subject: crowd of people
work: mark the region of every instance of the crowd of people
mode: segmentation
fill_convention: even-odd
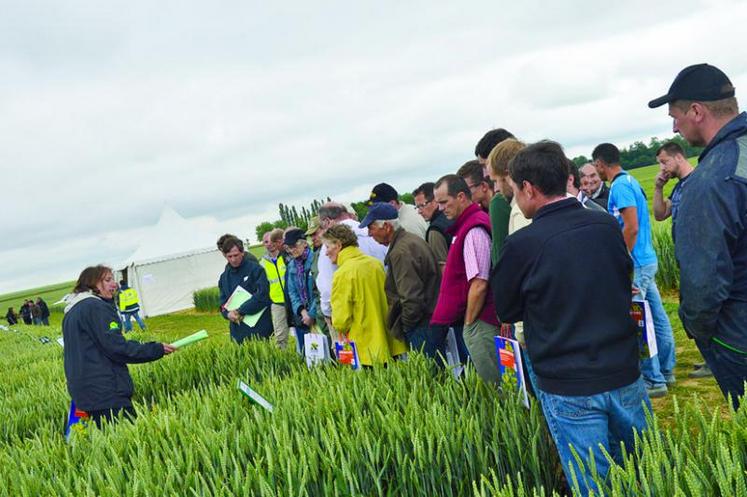
[[[555,442],[568,482],[578,480],[583,495],[593,489],[579,466],[594,465],[601,476],[610,468],[605,452],[619,463],[624,456],[620,446],[633,447],[635,432],[645,430],[651,397],[665,396],[675,379],[675,345],[671,325],[656,285],[657,257],[653,247],[647,195],[652,193],[655,219],[671,218],[676,258],[680,268],[680,321],[706,360],[701,370],[710,371],[735,408],[739,405],[747,375],[747,242],[744,229],[747,214],[747,114],[739,112],[733,86],[723,71],[703,63],[681,70],[666,95],[648,103],[652,109],[668,103],[673,129],[694,145],[705,147],[694,170],[676,143],[666,143],[657,153],[660,169],[654,192],[647,192],[623,169],[618,148],[609,142],[594,147],[591,162],[577,167],[555,141],[526,144],[504,128],[491,129],[478,140],[472,159],[454,172],[413,188],[414,206],[401,202],[399,192],[385,182],[372,187],[367,215],[359,220],[352,209],[337,201],[323,204],[305,230],[295,227],[268,232],[262,240],[266,251],[259,260],[245,249],[242,239],[227,233],[216,242],[228,263],[219,278],[221,309],[235,343],[251,338],[271,340],[286,349],[292,329],[300,353],[307,333],[326,333],[332,342],[355,342],[363,369],[407,358],[408,351],[418,350],[443,364],[447,334],[453,330],[461,360],[470,363],[483,382],[497,387],[501,377],[493,338],[503,336],[518,340],[529,383]],[[116,283],[109,268],[97,265],[82,272],[63,321],[67,385],[75,404],[101,418],[122,412],[131,415],[132,383],[125,364],[155,360],[174,350],[166,344],[125,341],[114,298]],[[633,299],[649,302],[658,354],[642,354],[636,324],[630,316]],[[239,286],[250,296],[237,307],[225,307]],[[679,181],[667,199],[662,188],[673,178]],[[120,297],[120,310],[133,311]]]
[[[306,232],[296,227],[269,232],[265,241],[266,253],[258,264],[235,235],[223,235],[217,244],[229,263],[219,279],[223,303],[239,284],[253,295],[240,309],[222,312],[231,322],[231,335],[238,343],[250,337],[270,338],[285,348],[289,327],[294,329],[300,347],[307,332],[326,333],[332,342],[355,341],[363,367],[407,358],[407,351],[417,350],[442,361],[448,329],[454,329],[461,357],[471,362],[482,381],[496,385],[500,379],[494,336],[517,338],[533,394],[541,405],[569,481],[580,476],[579,460],[588,467],[591,457],[601,475],[609,469],[604,450],[621,462],[620,442],[631,448],[635,431],[644,431],[651,398],[666,396],[675,379],[676,352],[672,327],[656,284],[657,263],[647,199],[652,194],[655,220],[671,217],[676,256],[682,277],[680,318],[689,337],[694,338],[705,360],[696,376],[712,375],[736,408],[743,393],[747,369],[746,311],[747,253],[743,231],[747,201],[747,115],[739,113],[733,87],[723,71],[704,63],[683,69],[666,95],[649,103],[652,108],[668,103],[674,129],[693,145],[706,147],[695,170],[676,141],[666,143],[656,152],[660,168],[653,192],[647,192],[622,166],[617,146],[601,142],[591,153],[592,161],[577,168],[557,142],[524,143],[504,128],[491,129],[476,143],[475,157],[454,172],[414,188],[415,207],[402,203],[398,192],[386,182],[373,187],[364,219],[340,202],[324,203]],[[636,326],[630,315],[632,300],[649,302],[657,353],[643,356]],[[242,323],[242,317],[271,306],[272,312],[252,326]],[[666,182],[679,180],[668,199],[662,194]],[[591,489],[581,480],[582,493]]]
[[[47,304],[41,297],[37,297],[36,301],[30,299],[26,299],[19,309],[17,314],[13,307],[8,308],[5,318],[9,325],[15,325],[21,323],[28,325],[49,326],[50,311]]]

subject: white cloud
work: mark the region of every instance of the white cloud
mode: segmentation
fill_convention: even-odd
[[[495,4],[380,3],[290,4],[135,2],[90,5],[86,2],[62,4],[38,0],[7,6],[0,24],[0,154],[4,183],[0,221],[0,292],[74,276],[86,264],[108,260],[135,247],[133,235],[154,222],[165,203],[219,231],[244,231],[249,237],[257,220],[272,218],[279,202],[301,205],[313,198],[364,199],[375,182],[387,181],[403,192],[453,170],[472,157],[476,140],[489,128],[502,125],[527,142],[548,137],[564,144],[569,155],[586,154],[600,141],[629,142],[667,133],[670,125],[665,112],[648,110],[645,102],[665,92],[677,71],[690,63],[708,61],[724,68],[739,89],[747,79],[747,62],[739,54],[741,26],[747,7],[737,2],[629,2],[600,6],[598,2]]]

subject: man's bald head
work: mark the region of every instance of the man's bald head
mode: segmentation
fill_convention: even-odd
[[[325,202],[319,209],[318,214],[322,228],[325,229],[343,220],[352,218],[344,204],[336,202]]]
[[[601,186],[602,182],[595,166],[591,163],[586,163],[579,170],[581,177],[581,190],[589,196],[598,191]]]

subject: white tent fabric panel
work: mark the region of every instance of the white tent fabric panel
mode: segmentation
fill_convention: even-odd
[[[226,263],[225,259],[217,249],[213,249],[171,259],[166,259],[151,263],[141,264],[134,264],[127,268],[129,284],[137,290],[140,297],[141,311],[145,316],[152,317],[186,309],[193,307],[193,292],[200,289],[216,286],[218,279],[224,268]]]

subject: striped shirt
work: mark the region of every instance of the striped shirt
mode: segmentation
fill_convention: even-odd
[[[488,281],[490,270],[491,238],[485,229],[470,229],[465,238],[463,253],[467,280],[471,281],[476,278]]]

